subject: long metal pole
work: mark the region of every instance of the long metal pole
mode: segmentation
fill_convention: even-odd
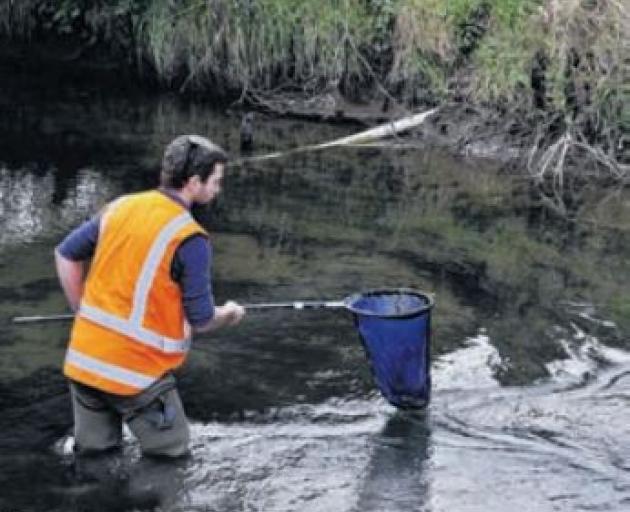
[[[342,308],[346,306],[345,301],[295,301],[291,302],[263,303],[244,304],[242,306],[247,310],[257,310],[277,308],[296,309],[296,310],[307,309],[330,308]],[[18,324],[37,323],[59,321],[68,321],[74,319],[75,315],[70,313],[66,314],[39,315],[33,316],[17,316],[12,318],[12,322]]]
[[[346,306],[345,301],[295,301],[291,302],[265,303],[244,304],[242,306],[247,310],[252,310],[274,308],[304,309],[309,308],[309,309],[330,308],[341,308]]]
[[[12,322],[15,323],[33,323],[40,322],[57,321],[61,321],[72,320],[75,315],[73,314],[56,314],[52,315],[48,315],[26,316],[21,316],[13,317]]]

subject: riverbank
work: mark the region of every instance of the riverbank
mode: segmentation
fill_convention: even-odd
[[[147,91],[166,90],[201,101],[215,101],[284,116],[372,124],[441,105],[441,114],[424,127],[421,137],[464,153],[516,161],[532,175],[559,185],[564,168],[574,161],[591,162],[615,179],[625,180],[630,168],[630,117],[625,58],[630,41],[630,15],[620,2],[560,2],[556,0],[451,0],[380,0],[366,4],[351,1],[318,3],[282,0],[214,2],[211,9],[206,2],[187,0],[181,2],[120,0],[103,5],[70,0],[56,7],[42,0],[27,0],[0,5],[0,39],[5,47],[23,44],[22,65],[31,59],[38,66],[58,66],[82,80],[89,77],[120,88],[121,81],[134,82]]]

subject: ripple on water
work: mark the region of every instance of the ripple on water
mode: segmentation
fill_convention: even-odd
[[[552,377],[548,381],[527,387],[501,387],[491,378],[494,366],[500,363],[486,336],[472,338],[464,348],[435,362],[434,374],[439,382],[428,411],[410,414],[395,410],[376,394],[362,399],[333,398],[319,404],[304,404],[247,412],[239,422],[192,423],[192,456],[174,468],[142,459],[129,435],[125,463],[117,465],[117,482],[124,481],[125,497],[117,504],[157,502],[162,510],[362,511],[501,512],[508,510],[530,511],[623,510],[630,497],[630,452],[625,441],[630,438],[630,413],[612,397],[627,397],[630,369],[625,354],[600,345],[598,350],[609,359],[607,366],[594,372],[594,377],[582,386],[567,386],[565,380]],[[91,496],[80,502],[88,503],[108,487],[107,478],[102,486],[75,487],[75,493]],[[458,372],[468,372],[473,364],[481,365],[478,372],[461,379],[453,377]]]
[[[433,455],[432,489],[434,498],[432,510],[485,511],[516,509],[525,511],[554,510],[626,510],[619,504],[627,502],[630,482],[627,461],[630,457],[627,441],[630,437],[630,411],[618,402],[627,400],[630,354],[605,346],[592,337],[582,336],[579,344],[567,344],[567,359],[549,364],[554,370],[548,380],[529,387],[491,388],[481,378],[482,387],[468,387],[466,392],[446,388],[435,393],[431,408]],[[480,342],[467,348],[478,352]],[[586,368],[590,378],[581,378]]]

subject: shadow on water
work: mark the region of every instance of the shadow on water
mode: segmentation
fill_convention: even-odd
[[[101,512],[150,511],[162,506],[168,508],[177,498],[183,487],[183,475],[188,463],[185,459],[175,461],[143,458],[139,459],[129,454],[107,454],[90,457],[61,456],[49,451],[26,458],[9,458],[12,468],[10,478],[0,477],[0,483],[7,485],[0,501],[1,510],[40,511],[86,511]],[[37,492],[32,492],[34,484]]]
[[[430,462],[430,445],[431,429],[428,411],[415,413],[397,411],[389,417],[382,431],[371,439],[374,446],[367,470],[358,493],[357,511],[368,512],[386,511],[390,512],[415,511],[427,510],[429,499],[429,479],[426,468]]]
[[[8,384],[0,383],[0,433],[0,450],[4,453],[14,453],[45,450],[50,448],[54,442],[68,431],[72,423],[67,385],[58,368],[43,368],[34,372],[30,376],[15,380]]]
[[[188,365],[179,375],[179,385],[188,414],[199,422],[242,417],[246,412],[259,411],[301,403],[317,404],[335,396],[355,397],[364,396],[371,390],[367,364],[358,335],[354,329],[350,315],[346,312],[304,311],[280,310],[265,314],[252,313],[237,330],[218,333],[214,336],[201,336],[195,341],[197,350],[190,356]]]

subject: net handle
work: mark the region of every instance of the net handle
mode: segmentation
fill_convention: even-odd
[[[393,288],[391,289],[374,289],[356,293],[348,296],[341,300],[333,301],[296,301],[269,303],[251,303],[241,305],[247,310],[260,310],[276,308],[294,309],[299,310],[303,309],[344,308],[356,315],[386,318],[407,318],[422,314],[432,309],[434,305],[434,300],[432,295],[410,288]],[[376,295],[392,296],[399,295],[412,295],[424,298],[425,304],[416,308],[412,311],[402,312],[398,314],[384,314],[360,310],[352,306],[361,298]]]
[[[414,289],[404,288],[392,289],[371,290],[354,294],[340,300],[316,301],[294,301],[278,302],[256,303],[247,303],[241,305],[247,310],[262,310],[278,308],[299,310],[306,309],[335,309],[344,308],[356,314],[394,318],[399,317],[415,316],[431,309],[434,304],[433,298],[429,295]],[[357,310],[350,305],[355,303],[359,298],[378,294],[385,295],[408,294],[423,297],[427,303],[410,314],[392,315],[383,315]],[[23,324],[56,321],[66,321],[71,320],[76,316],[73,314],[55,314],[51,315],[23,316],[17,316],[12,318],[12,322],[18,324]]]
[[[344,308],[348,307],[345,301],[293,301],[291,302],[255,303],[241,304],[247,310],[261,310],[278,308],[302,310],[303,309]],[[16,316],[12,318],[12,323],[17,324],[42,323],[44,322],[67,321],[75,319],[75,314],[70,313],[66,314],[37,315],[33,316]]]
[[[36,323],[40,322],[61,321],[68,321],[74,319],[75,314],[70,313],[68,314],[57,314],[47,315],[25,316],[17,316],[12,318],[12,322],[17,324]]]
[[[257,310],[277,308],[294,309],[300,310],[305,309],[340,308],[347,307],[346,300],[340,301],[296,301],[286,302],[264,303],[254,303],[242,304],[242,307],[248,310]]]

